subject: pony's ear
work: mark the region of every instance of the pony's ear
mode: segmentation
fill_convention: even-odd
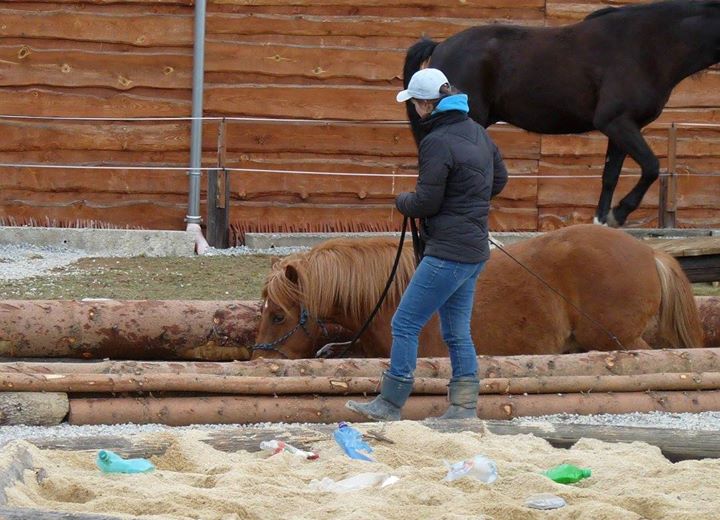
[[[297,285],[299,277],[296,269],[293,265],[287,265],[285,268],[285,275],[287,279],[291,282]]]
[[[280,261],[280,257],[276,256],[271,256],[270,259],[270,266],[273,267],[274,265]]]

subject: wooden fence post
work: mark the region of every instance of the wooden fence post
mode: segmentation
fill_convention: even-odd
[[[667,175],[660,178],[659,213],[658,220],[660,228],[674,228],[676,224],[677,198],[677,177],[676,173],[677,127],[673,122],[669,129],[668,142]]]
[[[230,184],[227,170],[225,169],[226,159],[226,121],[224,117],[220,122],[218,128],[217,155],[217,169],[208,171],[207,208],[208,213],[207,224],[207,240],[210,245],[217,248],[229,248],[229,212]]]

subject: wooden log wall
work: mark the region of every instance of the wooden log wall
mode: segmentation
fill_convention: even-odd
[[[381,120],[405,120],[404,108],[393,99],[400,85],[405,49],[423,34],[440,40],[467,27],[487,23],[513,23],[542,26],[572,23],[600,7],[637,2],[590,0],[372,0],[360,3],[349,0],[208,0],[204,115],[356,120],[356,124],[342,125],[227,121],[225,167],[240,168],[395,174],[389,177],[327,176],[231,172],[230,200],[233,243],[248,230],[380,230],[396,228],[401,220],[391,206],[395,193],[413,187],[415,170],[415,148],[408,127],[377,124]],[[52,2],[27,0],[0,5],[0,114],[84,117],[186,117],[190,115],[194,7],[191,0],[56,0]],[[188,181],[184,170],[163,171],[121,168],[128,165],[186,167],[189,162],[190,121],[115,122],[0,119],[0,163],[37,163],[118,166],[110,170],[0,168],[0,224],[85,225],[174,229],[185,227]],[[546,230],[591,219],[599,192],[600,179],[536,178],[532,176],[599,175],[604,160],[605,138],[595,133],[578,136],[540,136],[498,124],[491,130],[513,173],[532,177],[513,179],[495,203],[490,226],[495,230]],[[720,69],[715,68],[678,86],[660,119],[645,131],[665,167],[670,122],[720,123]],[[720,223],[720,179],[681,174],[678,182],[678,227],[717,227]],[[679,129],[677,169],[682,173],[711,173],[720,171],[720,129]],[[204,123],[203,165],[216,165],[218,122]],[[653,226],[657,222],[657,185],[629,225]],[[625,176],[616,191],[621,197],[636,179]],[[638,173],[638,167],[629,160],[625,172]],[[206,212],[205,180],[203,176],[202,215]]]

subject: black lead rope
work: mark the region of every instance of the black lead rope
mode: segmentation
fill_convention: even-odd
[[[402,253],[409,217],[404,216],[400,238],[392,269],[383,291],[375,307],[361,328],[354,335],[349,341],[341,342],[332,342],[325,345],[316,353],[316,357],[343,357],[352,346],[356,343],[358,339],[365,331],[381,307],[385,299],[395,277]],[[414,220],[410,219],[412,223],[413,233],[413,242],[415,245],[415,230]]]
[[[583,316],[603,331],[618,345],[621,350],[625,350],[625,348],[617,337],[613,333],[574,304],[542,278],[527,267],[506,250],[500,244],[490,237],[489,236],[489,241],[509,257],[553,292],[563,299],[568,304],[576,310]]]

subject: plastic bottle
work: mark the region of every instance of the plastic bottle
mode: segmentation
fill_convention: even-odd
[[[557,509],[566,506],[566,501],[561,497],[547,493],[532,495],[526,499],[525,505],[530,508],[542,510],[548,510]]]
[[[362,440],[362,433],[348,425],[346,422],[340,422],[333,435],[335,440],[338,444],[349,457],[353,459],[375,462],[367,453],[361,453],[361,451],[369,453],[373,451],[372,447]]]
[[[445,461],[448,472],[444,480],[449,481],[453,481],[466,476],[470,476],[486,483],[491,483],[498,479],[497,465],[494,461],[482,455],[476,455],[475,457],[451,464]]]
[[[280,440],[272,440],[268,441],[261,441],[260,446],[261,450],[270,451],[274,455],[285,451],[294,455],[310,460],[314,460],[319,458],[318,453],[302,450]]]
[[[558,483],[567,484],[575,483],[583,479],[591,477],[591,470],[588,468],[580,468],[576,466],[568,464],[561,464],[545,471],[543,474]]]
[[[97,455],[96,462],[97,466],[105,473],[140,473],[150,471],[156,468],[153,463],[146,459],[139,458],[133,459],[124,459],[119,455],[109,450],[100,450]]]
[[[355,476],[337,481],[325,476],[322,480],[312,480],[309,485],[310,489],[317,491],[342,493],[344,492],[361,490],[373,487],[379,488],[383,488],[393,484],[399,480],[399,477],[384,473],[362,473]]]

